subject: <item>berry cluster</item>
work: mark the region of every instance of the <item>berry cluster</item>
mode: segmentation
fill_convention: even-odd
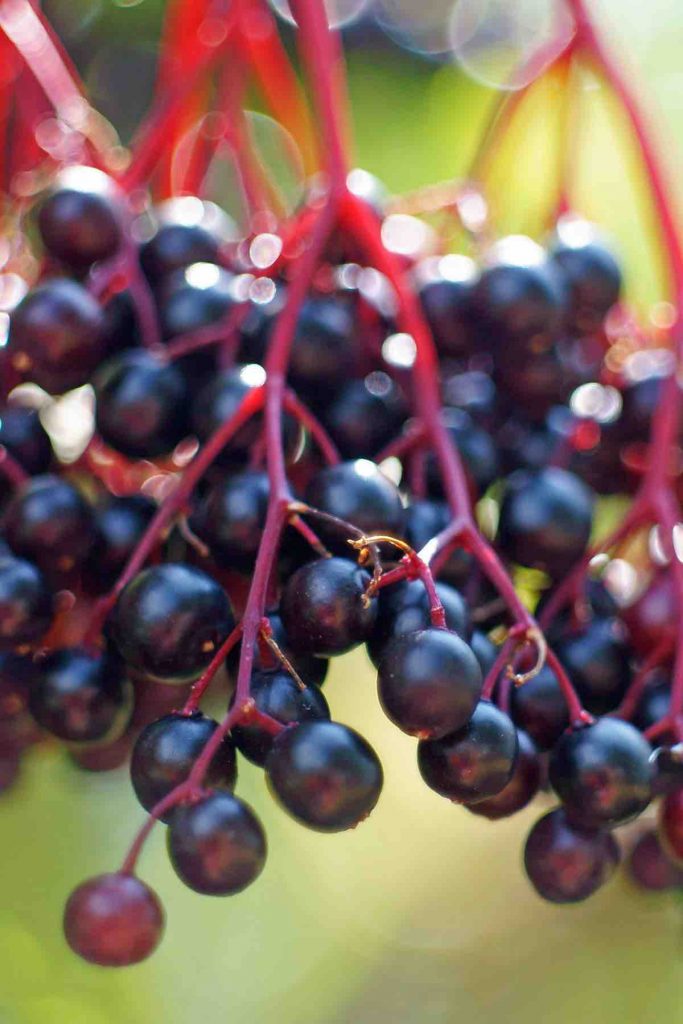
[[[240,756],[262,768],[274,799],[299,823],[325,833],[353,828],[368,816],[382,794],[380,758],[358,731],[333,719],[323,689],[329,661],[363,644],[375,668],[380,704],[396,727],[417,739],[417,767],[430,790],[491,820],[509,817],[548,790],[560,801],[532,827],[523,853],[527,875],[540,896],[559,904],[584,900],[608,880],[620,858],[612,830],[633,820],[661,796],[660,839],[650,830],[639,838],[630,860],[633,876],[648,889],[678,886],[683,855],[683,659],[678,618],[683,572],[673,544],[678,517],[678,393],[669,338],[624,339],[637,333],[623,305],[620,265],[593,227],[565,212],[543,247],[525,237],[472,241],[473,256],[419,252],[409,259],[389,243],[397,220],[375,179],[348,169],[338,123],[337,52],[321,6],[298,0],[295,9],[305,65],[319,96],[326,175],[293,218],[277,220],[258,208],[243,231],[217,206],[189,193],[140,210],[135,176],[145,176],[168,111],[148,129],[124,180],[93,166],[72,166],[54,176],[28,217],[40,240],[41,274],[12,309],[2,366],[6,396],[0,416],[2,527],[0,559],[0,782],[11,784],[23,749],[45,736],[56,737],[82,769],[99,772],[129,762],[133,791],[149,816],[119,871],[88,880],[70,896],[65,913],[66,940],[83,958],[106,966],[137,962],[155,949],[164,917],[156,896],[134,873],[144,841],[155,821],[166,823],[169,858],[180,880],[199,893],[231,896],[258,878],[266,859],[266,836],[256,813],[235,792]],[[57,460],[34,403],[88,385],[94,398],[94,434],[75,464]],[[635,495],[623,524],[597,548],[589,547],[601,499],[614,493]],[[588,47],[616,78],[579,3],[572,58]],[[248,196],[260,191],[244,142],[237,159]],[[228,707],[220,722],[199,709],[209,686]],[[234,4],[242,43],[253,3]],[[656,524],[649,546],[623,547]],[[646,582],[636,591],[623,585],[629,568]]]

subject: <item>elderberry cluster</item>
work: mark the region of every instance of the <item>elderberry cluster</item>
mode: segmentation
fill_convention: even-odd
[[[225,213],[193,196],[170,202],[135,220],[111,181],[99,172],[72,169],[41,202],[34,217],[43,248],[43,275],[13,309],[4,365],[11,385],[29,381],[51,397],[89,384],[94,395],[94,440],[76,465],[60,464],[38,414],[15,387],[0,413],[0,443],[4,448],[0,569],[0,779],[10,784],[24,748],[45,735],[58,738],[81,768],[101,771],[129,761],[133,788],[140,804],[167,825],[169,859],[182,882],[200,893],[230,896],[257,879],[266,861],[266,836],[256,813],[234,793],[241,756],[262,768],[275,800],[302,825],[328,833],[356,827],[380,799],[383,777],[379,756],[355,729],[333,720],[323,689],[329,661],[363,644],[377,672],[378,698],[391,721],[417,740],[418,769],[430,790],[492,820],[508,817],[549,789],[560,801],[533,826],[523,853],[527,874],[540,896],[560,904],[585,899],[609,879],[620,856],[612,830],[643,813],[655,794],[665,792],[661,825],[668,855],[683,863],[683,782],[677,746],[653,749],[643,734],[667,715],[675,626],[669,566],[662,564],[643,593],[626,608],[610,574],[582,580],[566,601],[557,599],[566,575],[587,553],[598,497],[635,489],[666,364],[657,350],[628,354],[616,365],[609,324],[622,287],[618,262],[588,225],[571,223],[543,248],[526,238],[508,238],[488,249],[479,264],[460,254],[418,257],[407,270],[439,355],[440,416],[490,541],[543,623],[556,661],[547,661],[541,633],[518,634],[515,616],[469,545],[437,540],[454,523],[436,453],[416,409],[415,342],[397,329],[392,289],[341,230],[335,233],[296,324],[286,376],[287,398],[279,431],[291,499],[256,634],[246,650],[240,631],[249,581],[267,538],[272,482],[262,404],[224,438],[170,521],[154,532],[160,511],[183,484],[185,451],[201,453],[267,384],[271,347],[293,280],[284,238],[241,239]],[[153,951],[164,916],[155,896],[133,873],[130,867],[86,882],[70,896],[64,924],[69,944],[87,960],[110,965],[136,962]],[[680,883],[653,833],[633,852],[632,871],[650,889]],[[219,670],[229,729],[197,708],[205,687]],[[572,719],[560,671],[586,711]],[[277,250],[264,271],[257,243]],[[137,551],[152,537],[147,556],[136,566]],[[248,671],[248,701],[236,681]],[[150,313],[160,337],[144,334]]]

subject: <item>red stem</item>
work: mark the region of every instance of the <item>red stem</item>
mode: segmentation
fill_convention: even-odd
[[[289,390],[285,393],[283,403],[285,411],[291,414],[310,434],[316,443],[326,462],[330,465],[334,465],[340,462],[339,452],[325,429],[315,415],[301,402],[293,391]]]
[[[215,653],[211,661],[200,677],[195,682],[188,698],[183,708],[183,714],[189,715],[197,709],[203,696],[216,674],[227,658],[230,652],[235,646],[242,636],[242,626],[240,622],[232,631]]]

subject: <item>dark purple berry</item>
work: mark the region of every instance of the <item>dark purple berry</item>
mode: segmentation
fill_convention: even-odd
[[[38,216],[38,227],[44,245],[49,254],[75,272],[84,272],[95,262],[108,259],[115,255],[121,243],[121,212],[118,208],[112,180],[96,169],[89,167],[70,167],[57,178],[53,189],[41,205]]]
[[[525,807],[535,798],[541,783],[541,764],[536,747],[526,733],[518,729],[518,752],[511,778],[499,793],[465,807],[473,813],[494,820],[509,817]]]
[[[368,652],[375,666],[379,665],[390,642],[403,635],[427,628],[431,625],[430,604],[425,585],[419,580],[406,580],[379,591],[377,602],[377,620],[368,644]],[[453,588],[437,581],[436,590],[445,612],[447,628],[467,641],[471,632],[468,609],[462,596]]]
[[[316,509],[328,513],[348,522],[367,535],[378,533],[401,536],[403,532],[405,513],[398,489],[381,471],[375,464],[364,458],[324,468],[309,483],[305,493],[305,501]],[[337,548],[352,553],[352,549],[346,544],[347,536],[341,531],[316,520],[314,524],[317,532]]]
[[[35,642],[45,633],[51,623],[54,611],[53,596],[40,570],[31,563],[22,559],[5,556],[0,558],[0,647],[6,650]]]
[[[514,688],[511,693],[511,713],[513,720],[520,730],[527,732],[540,751],[551,750],[570,724],[567,707],[555,674],[548,666],[544,665],[540,672],[521,686]]]
[[[250,692],[258,711],[285,725],[297,724],[306,721],[329,720],[330,714],[327,702],[323,694],[316,686],[307,685],[303,688],[283,669],[277,671],[252,673]],[[231,734],[239,751],[253,763],[263,767],[274,742],[274,736],[257,723],[247,722],[234,726]]]
[[[527,874],[534,888],[543,899],[560,904],[581,902],[590,896],[610,879],[619,861],[619,849],[612,835],[604,832],[581,830],[570,823],[562,809],[558,808],[543,816],[533,827],[528,837],[524,852],[524,863]]]
[[[18,488],[6,508],[4,516],[5,538],[16,554],[33,562],[49,576],[62,574],[81,564],[89,552],[94,534],[92,510],[74,487],[65,480],[52,475],[34,477]]]
[[[219,564],[238,571],[252,571],[261,539],[268,506],[269,488],[268,476],[265,472],[247,469],[233,474],[212,484],[201,500],[192,518],[192,526],[198,535],[208,546],[212,555]]]

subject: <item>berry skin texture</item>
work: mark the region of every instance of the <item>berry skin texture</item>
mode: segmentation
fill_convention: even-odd
[[[464,641],[454,633],[443,629],[431,628],[397,637],[386,646],[378,671],[378,694],[384,711],[392,721],[405,732],[423,739],[438,739],[465,726],[471,717],[481,695],[482,675],[476,656]]]
[[[84,571],[88,582],[98,593],[112,586],[130,558],[156,511],[156,504],[141,494],[109,497],[94,509],[94,539]]]
[[[283,732],[276,738],[266,763],[266,779],[271,792],[289,814],[302,824],[321,832],[337,832],[352,828],[367,817],[378,801],[383,786],[383,771],[376,753],[363,737],[347,726],[334,722],[305,722]]]
[[[130,774],[133,787],[140,804],[149,811],[175,788],[186,781],[198,757],[218,726],[218,722],[198,712],[188,715],[173,712],[147,725],[137,738],[131,755]],[[226,736],[211,762],[205,778],[207,787],[233,790],[237,777],[236,753],[232,740]],[[160,820],[168,821],[172,812],[168,811]]]
[[[330,712],[326,699],[317,687],[308,685],[302,690],[296,681],[284,670],[252,673],[250,694],[255,702],[257,710],[286,725],[297,724],[304,721],[330,720]],[[231,733],[238,750],[251,762],[263,767],[274,743],[274,736],[257,724],[243,723],[234,726]]]
[[[66,278],[53,278],[31,290],[12,313],[8,349],[12,364],[18,372],[50,393],[59,394],[85,384],[100,360],[104,350],[104,316],[98,303],[82,286]]]
[[[20,645],[29,644],[38,640],[45,632],[51,623],[53,615],[53,599],[52,594],[40,570],[31,563],[22,559],[7,557],[0,557],[0,649],[10,650]]]
[[[311,562],[297,570],[289,579],[283,590],[280,611],[283,625],[294,649],[324,657],[346,653],[370,636],[377,613],[376,601],[372,600],[366,608],[362,600],[370,580],[369,574],[347,559],[334,557]]]
[[[405,580],[379,591],[377,602],[377,620],[368,644],[368,654],[377,668],[389,643],[400,636],[430,627],[431,621],[429,599],[423,583],[419,580]],[[469,639],[471,632],[469,613],[464,599],[459,592],[446,584],[436,582],[436,591],[445,611],[447,628],[465,639]]]
[[[80,648],[66,648],[51,652],[37,662],[35,676],[29,694],[29,708],[36,722],[45,729],[62,740],[83,743],[117,738],[125,728],[130,712],[129,689],[126,684],[122,663],[115,655],[93,655]]]
[[[233,895],[248,886],[262,872],[267,852],[266,836],[260,823],[249,806],[231,794],[223,792],[213,792],[197,802],[179,806],[172,812],[167,837],[168,851],[172,866],[180,878],[188,887],[201,894],[217,896]]]
[[[85,271],[95,262],[108,259],[115,254],[121,242],[121,228],[111,179],[94,168],[72,167],[58,177],[54,189],[41,205],[38,215],[38,227],[45,248],[52,256],[77,273]]]
[[[507,784],[498,794],[466,806],[472,813],[493,821],[509,817],[525,807],[533,800],[539,790],[541,779],[541,766],[536,747],[526,733],[518,729],[518,752],[512,776]]]
[[[676,864],[683,867],[683,789],[678,789],[665,797],[660,806],[658,824],[658,833],[664,850],[667,856]]]
[[[518,733],[509,717],[488,701],[480,700],[469,722],[460,730],[437,740],[422,740],[418,745],[418,766],[425,783],[440,795],[459,803],[473,803],[500,793],[509,782],[512,776],[518,752]]]
[[[631,678],[630,651],[625,639],[623,626],[617,618],[595,618],[579,631],[565,636],[555,643],[556,652],[577,691],[586,710],[595,715],[603,715],[617,708],[627,689]]]
[[[113,611],[109,627],[111,637],[125,660],[131,667],[161,681],[179,683],[192,681],[210,661],[216,649],[234,628],[235,622],[230,602],[223,588],[203,571],[190,565],[168,563],[143,570],[123,590]]]
[[[402,536],[405,514],[398,488],[381,471],[375,464],[366,459],[358,459],[322,469],[310,482],[305,493],[305,501],[315,508],[351,523],[367,535],[378,533]],[[337,545],[343,545],[342,550],[351,551],[346,542],[346,538],[331,526],[315,521],[315,527],[323,539]]]
[[[237,571],[247,571],[252,569],[261,539],[266,516],[270,488],[267,474],[257,470],[244,470],[214,483],[204,497],[192,518],[192,526],[200,538],[206,542],[212,554],[220,564]]]
[[[508,479],[501,507],[497,543],[506,557],[519,564],[544,570],[553,578],[563,575],[584,552],[590,536],[593,514],[593,493],[576,475],[552,466],[535,472],[518,471]]]
[[[617,719],[604,718],[590,725],[565,733],[558,742],[550,756],[549,777],[551,785],[562,801],[569,818],[580,825],[589,828],[611,827],[625,823],[640,814],[651,801],[654,770],[650,760],[652,752],[650,745],[632,725]]]
[[[66,905],[64,916],[64,934],[71,949],[88,962],[107,967],[127,966],[145,960],[158,946],[164,929],[164,913],[156,894],[146,885],[134,876],[120,873],[111,873],[95,877],[83,883],[72,892]]]
[[[539,750],[544,751],[551,750],[570,724],[566,705],[556,677],[548,665],[544,665],[540,672],[522,686],[513,688],[511,692],[511,715],[516,725],[530,736]]]
[[[186,434],[186,411],[188,392],[184,375],[177,365],[165,363],[146,350],[131,349],[116,355],[99,367],[93,378],[96,400],[96,423],[98,432],[106,444],[130,458],[151,458],[170,452]]]
[[[66,481],[52,475],[45,475],[30,479],[16,491],[6,508],[4,516],[5,538],[15,553],[33,562],[49,576],[66,572],[83,561],[90,549],[94,532],[92,511],[76,489]]]
[[[584,831],[573,826],[560,807],[543,816],[533,827],[526,842],[524,853],[524,865],[528,876],[537,893],[547,901],[560,904],[581,902],[586,899],[609,880],[619,862],[619,849],[611,833],[595,831]]]

